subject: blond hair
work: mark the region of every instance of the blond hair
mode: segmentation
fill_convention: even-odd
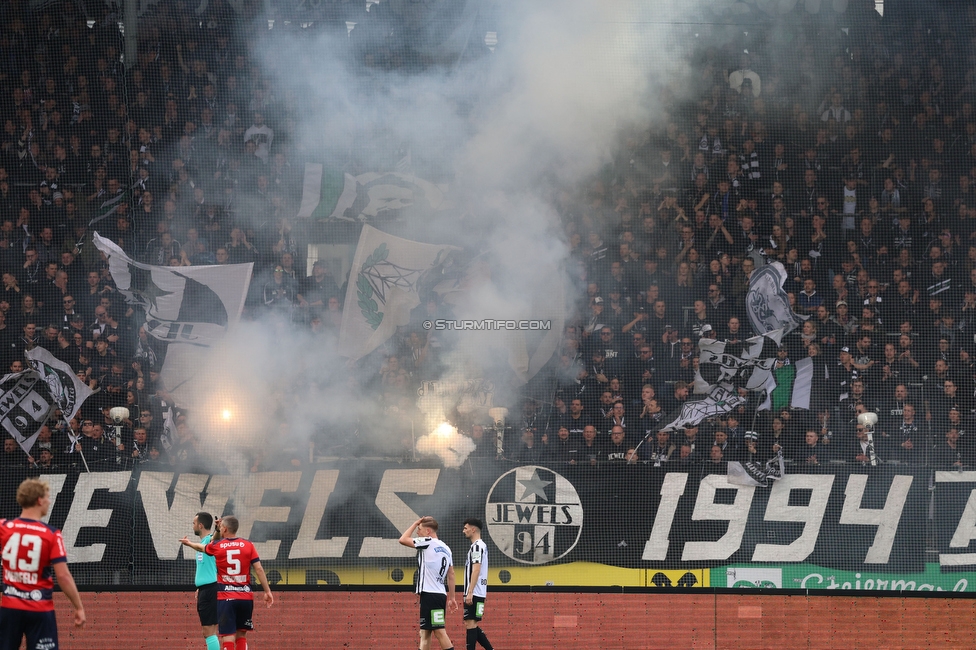
[[[37,506],[39,500],[47,495],[50,489],[48,484],[36,478],[30,478],[25,480],[19,485],[16,495],[17,503],[24,509],[31,508]]]

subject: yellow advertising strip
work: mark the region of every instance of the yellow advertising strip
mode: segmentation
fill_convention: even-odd
[[[659,569],[633,569],[588,562],[575,562],[542,566],[510,566],[489,569],[489,585],[530,587],[539,586],[576,587],[672,587],[697,588],[710,586],[710,571],[706,569],[685,570]],[[343,585],[412,586],[415,567],[395,567],[331,566],[318,569],[295,568],[278,570],[281,576],[280,585]],[[463,584],[463,568],[455,568],[457,584]]]
[[[588,562],[574,562],[574,563],[539,566],[512,566],[500,568],[489,568],[489,585],[522,586],[617,586],[645,587],[645,570],[624,568]]]

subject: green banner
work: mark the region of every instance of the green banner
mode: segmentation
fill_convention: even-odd
[[[810,564],[799,564],[774,567],[763,565],[730,565],[711,569],[710,583],[712,587],[805,589],[892,591],[937,591],[976,592],[976,572],[961,572],[941,573],[939,563],[927,563],[922,573],[850,571],[832,569]]]

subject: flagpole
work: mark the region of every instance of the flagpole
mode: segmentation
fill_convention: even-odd
[[[84,455],[83,449],[79,442],[77,442],[78,447],[78,451],[83,461],[84,466],[87,473],[92,473],[88,465],[87,460]],[[68,424],[69,428],[70,430],[70,426]]]
[[[80,447],[80,443],[75,443],[79,445],[79,452],[82,458],[84,466],[85,466],[86,472],[91,473],[91,471],[88,465],[87,460],[84,455],[83,451]],[[63,410],[59,408],[59,412],[61,416],[61,419],[64,423],[68,431],[71,431],[70,423],[67,419]],[[99,393],[102,390],[100,386],[92,392],[92,395]],[[77,439],[80,440],[81,436]]]
[[[651,434],[647,432],[639,444],[635,447],[633,457],[635,462],[637,462],[639,449],[649,438]]]
[[[72,444],[79,446],[78,451],[82,458],[86,472],[91,473],[91,471],[89,467],[82,448],[81,448],[80,443],[81,435],[79,435]],[[61,421],[65,426],[67,431],[72,433],[70,423],[66,417],[64,412],[59,406],[58,411]],[[92,392],[94,394],[101,391],[101,387]],[[71,439],[71,433],[69,433],[69,439]]]
[[[770,400],[770,411],[772,411],[772,404],[771,402],[772,398],[769,393],[764,391],[765,396],[763,400],[760,404],[754,411],[753,420],[751,431],[756,431],[756,425],[760,408],[767,398]]]
[[[86,472],[91,473],[91,471],[89,467],[82,448],[79,441],[82,436],[78,436],[72,444],[78,446],[77,450],[83,461]],[[63,411],[59,410],[60,415],[61,413],[61,420],[64,424],[68,432],[72,431],[70,424],[65,418]],[[71,438],[71,434],[69,432],[69,439]]]

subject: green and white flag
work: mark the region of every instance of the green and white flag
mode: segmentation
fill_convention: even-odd
[[[395,172],[369,172],[355,176],[326,167],[318,163],[305,163],[302,198],[297,217],[305,218],[355,221],[394,220],[402,209],[418,209],[430,212],[442,209],[446,206],[445,188],[407,173]]]
[[[355,360],[373,351],[393,335],[397,327],[408,324],[412,310],[420,304],[418,288],[429,272],[438,268],[450,252],[460,250],[453,246],[419,243],[390,235],[366,224],[362,231],[352,266],[340,330],[339,347],[343,355]]]

